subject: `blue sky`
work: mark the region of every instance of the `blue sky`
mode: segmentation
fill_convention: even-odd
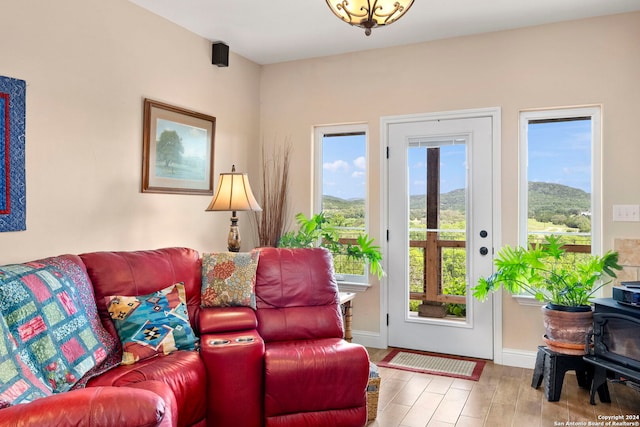
[[[591,165],[590,161],[591,133],[591,122],[587,120],[533,124],[529,125],[529,163],[528,180],[562,184],[590,192]],[[323,182],[325,194],[347,199],[365,197],[366,170],[364,137],[360,136],[326,137],[323,142]],[[466,154],[464,145],[448,145],[441,148],[441,194],[465,187],[465,170]],[[426,172],[426,148],[412,148],[409,152],[408,164],[410,169],[409,182],[411,196],[425,194]]]
[[[366,148],[364,136],[341,136],[339,137],[325,137],[323,140],[323,186],[325,195],[330,195],[344,199],[365,198],[366,194]]]
[[[529,156],[528,181],[557,183],[591,192],[591,120],[581,120],[579,121],[570,121],[534,124],[530,124],[528,129],[529,147],[528,146]]]
[[[366,189],[366,163],[365,158],[366,148],[363,136],[342,136],[338,137],[323,138],[323,183],[325,195],[329,195],[345,199],[364,198]],[[441,190],[445,192],[464,187],[465,181],[464,169],[465,165],[465,151],[464,146],[446,146],[441,152],[441,171],[442,175]],[[425,194],[426,172],[426,149],[411,149],[409,163],[411,169],[410,176],[410,191],[412,195],[419,194]]]
[[[466,175],[466,154],[465,145],[447,145],[441,147],[440,158],[440,171],[441,177],[440,188],[440,192],[445,193],[465,187]],[[422,195],[426,194],[426,163],[427,149],[423,147],[410,148],[408,161],[409,167],[409,183],[411,195]]]

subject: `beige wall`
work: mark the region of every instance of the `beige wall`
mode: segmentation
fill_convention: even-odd
[[[498,106],[502,108],[502,242],[516,244],[517,119],[520,109],[589,104],[603,105],[604,249],[613,247],[614,238],[640,238],[640,223],[612,223],[611,204],[637,204],[640,198],[632,185],[640,180],[640,149],[636,129],[640,91],[640,13],[630,14],[441,41],[261,67],[231,52],[229,69],[211,66],[209,42],[124,0],[61,0],[53,3],[30,0],[4,0],[2,6],[3,24],[0,28],[0,74],[27,80],[27,231],[0,233],[0,264],[30,260],[39,257],[96,250],[127,250],[183,245],[203,251],[224,249],[228,214],[204,212],[209,196],[140,194],[142,98],[148,97],[217,117],[214,175],[228,170],[232,164],[258,178],[258,145],[278,143],[290,138],[293,142],[292,212],[311,211],[311,127],[317,125],[351,122],[369,123],[371,143],[369,170],[378,171],[380,166],[380,120],[382,116]],[[542,331],[537,307],[524,307],[504,298],[504,347],[529,351],[539,342]],[[354,329],[375,335],[379,333],[379,283],[356,299]],[[370,199],[372,236],[380,239],[380,179],[375,171],[371,177]],[[248,217],[241,212],[246,247],[252,247]]]
[[[612,249],[615,236],[640,236],[640,223],[612,223],[612,204],[638,204],[640,200],[634,184],[640,181],[640,146],[637,129],[640,93],[640,13],[634,13],[432,42],[407,46],[265,66],[261,76],[261,129],[263,137],[286,135],[294,141],[295,211],[310,212],[311,173],[308,168],[312,160],[310,133],[313,125],[364,121],[370,128],[370,224],[373,237],[380,238],[380,189],[382,184],[377,173],[380,163],[380,120],[382,116],[488,107],[502,107],[502,203],[501,214],[503,243],[517,244],[518,112],[523,109],[594,104],[603,105],[603,171],[604,249]],[[539,308],[522,306],[507,296],[504,300],[503,346],[508,349],[533,351],[543,333]],[[354,330],[379,333],[379,284],[356,298],[354,305]],[[382,29],[376,36],[384,37]]]
[[[26,147],[27,231],[0,233],[0,263],[24,261],[51,255],[97,250],[124,250],[183,245],[202,250],[225,250],[230,213],[205,211],[211,196],[141,194],[142,101],[146,97],[217,117],[214,175],[229,171],[233,162],[242,171],[258,168],[251,149],[259,137],[259,66],[231,53],[229,68],[219,68],[211,64],[211,46],[209,42],[124,0],[65,0],[50,2],[31,0],[3,0],[1,8],[3,19],[0,28],[0,74],[27,80]],[[240,222],[249,225],[245,214],[241,213]]]

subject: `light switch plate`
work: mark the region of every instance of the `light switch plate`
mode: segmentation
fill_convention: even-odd
[[[640,222],[640,205],[613,205],[613,221],[624,222]]]

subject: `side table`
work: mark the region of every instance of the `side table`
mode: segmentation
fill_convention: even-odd
[[[352,301],[355,297],[356,294],[353,292],[339,292],[339,302],[341,307],[344,320],[344,326],[345,332],[344,337],[347,342],[352,342],[352,319],[353,315],[352,308]]]

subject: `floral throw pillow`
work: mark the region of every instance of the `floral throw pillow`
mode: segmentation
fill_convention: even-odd
[[[130,364],[162,354],[169,354],[177,350],[193,350],[195,346],[195,335],[190,325],[186,302],[186,295],[183,283],[178,283],[148,295],[138,296],[106,296],[108,311],[116,329],[122,344],[123,350],[122,364]]]
[[[256,309],[256,301],[254,292],[259,254],[258,249],[247,253],[236,253],[228,252],[203,254],[202,263],[202,289],[201,306],[206,307],[246,306]]]

